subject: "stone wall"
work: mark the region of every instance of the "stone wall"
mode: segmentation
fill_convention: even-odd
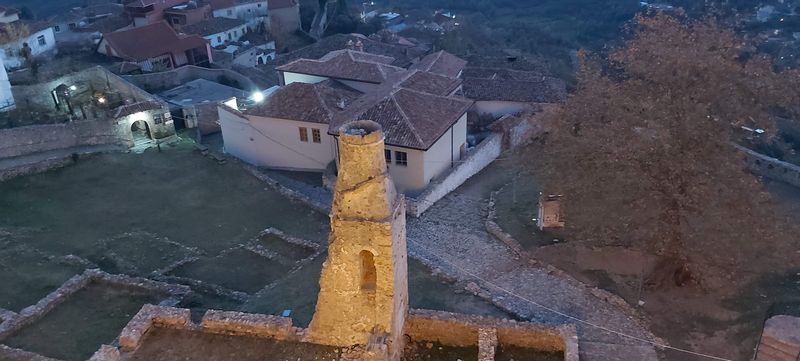
[[[566,325],[555,328],[528,323],[497,319],[488,317],[427,310],[410,310],[406,323],[405,333],[412,341],[424,341],[437,342],[448,346],[463,347],[483,344],[488,345],[503,345],[552,352],[564,352],[565,360],[572,361],[578,361],[577,331],[573,325]],[[487,350],[479,351],[483,354],[493,354]],[[495,342],[491,342],[493,338],[497,338]]]
[[[238,73],[228,69],[212,69],[199,67],[190,65],[164,72],[153,73],[134,75],[127,75],[123,76],[124,79],[143,89],[153,92],[157,92],[171,89],[196,79],[203,79],[228,85],[245,90],[252,90],[258,88],[252,80]]]
[[[42,152],[76,147],[112,144],[125,145],[127,137],[113,122],[92,121],[86,121],[58,124],[28,126],[0,130],[0,158],[17,157]]]
[[[757,349],[757,353],[755,361],[795,361],[800,360],[800,318],[783,315],[779,315],[771,318],[766,321],[761,340]]]
[[[736,146],[745,154],[748,168],[753,173],[775,180],[782,181],[800,188],[800,166],[799,166],[773,158],[743,147]]]
[[[153,98],[150,94],[100,66],[96,66],[79,72],[70,74],[48,81],[27,85],[14,85],[12,91],[20,106],[51,109],[55,107],[51,93],[55,88],[62,84],[69,86],[74,86],[78,88],[72,92],[77,95],[84,93],[89,93],[107,89],[119,94],[121,98],[131,103],[149,100]]]
[[[468,153],[467,157],[455,167],[443,175],[438,179],[431,182],[423,193],[413,198],[407,197],[407,213],[415,217],[419,217],[429,208],[439,200],[457,188],[471,177],[479,172],[495,160],[502,153],[503,135],[499,133],[493,133]]]

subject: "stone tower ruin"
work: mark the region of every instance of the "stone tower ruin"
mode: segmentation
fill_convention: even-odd
[[[308,341],[334,346],[367,345],[370,338],[386,338],[390,354],[399,354],[402,350],[403,329],[408,307],[407,260],[404,199],[397,192],[388,174],[384,156],[384,136],[378,123],[363,120],[347,123],[339,129],[339,170],[331,213],[331,228],[328,255],[320,277],[320,291],[315,312],[307,334]]]

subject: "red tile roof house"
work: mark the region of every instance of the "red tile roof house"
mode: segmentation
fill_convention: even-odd
[[[250,108],[240,110],[220,107],[220,119],[226,152],[257,166],[298,170],[323,171],[330,163],[339,160],[335,139],[339,127],[350,120],[369,119],[379,123],[385,132],[385,155],[388,167],[398,189],[408,195],[414,196],[424,191],[431,181],[453,167],[466,156],[467,111],[472,105],[471,101],[451,96],[460,86],[462,80],[415,69],[406,69],[388,65],[394,58],[349,50],[331,52],[319,60],[298,60],[280,68],[287,84],[275,92],[262,103]],[[449,69],[446,73],[457,74],[461,71]]]
[[[476,102],[473,111],[479,114],[490,114],[495,118],[499,118],[505,115],[517,114],[534,109],[539,105],[559,103],[565,101],[567,94],[565,82],[560,79],[546,76],[539,72],[521,71],[499,68],[470,67],[463,70],[463,96]]]
[[[128,0],[123,2],[125,14],[133,20],[133,25],[137,27],[149,25],[165,20],[164,11],[174,6],[182,4],[187,2],[187,0]]]
[[[150,71],[175,68],[185,65],[207,65],[213,61],[210,45],[207,40],[197,35],[180,35],[172,28],[164,22],[159,22],[153,24],[104,34],[97,51],[108,56],[139,65],[143,71]]]

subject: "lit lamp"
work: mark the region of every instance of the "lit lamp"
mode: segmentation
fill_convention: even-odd
[[[263,93],[260,91],[256,91],[252,93],[251,99],[257,103],[259,103],[263,102],[265,98]]]

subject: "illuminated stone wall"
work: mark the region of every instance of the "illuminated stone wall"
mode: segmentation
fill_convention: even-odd
[[[388,335],[389,355],[397,355],[402,348],[403,328],[408,306],[407,261],[405,230],[405,209],[402,195],[398,194],[391,179],[388,175],[384,157],[384,137],[379,125],[370,121],[359,121],[347,124],[340,131],[339,143],[340,155],[340,170],[335,190],[331,216],[331,230],[328,258],[324,264],[320,280],[320,292],[314,316],[308,331],[308,341],[335,346],[366,345],[372,335]]]

